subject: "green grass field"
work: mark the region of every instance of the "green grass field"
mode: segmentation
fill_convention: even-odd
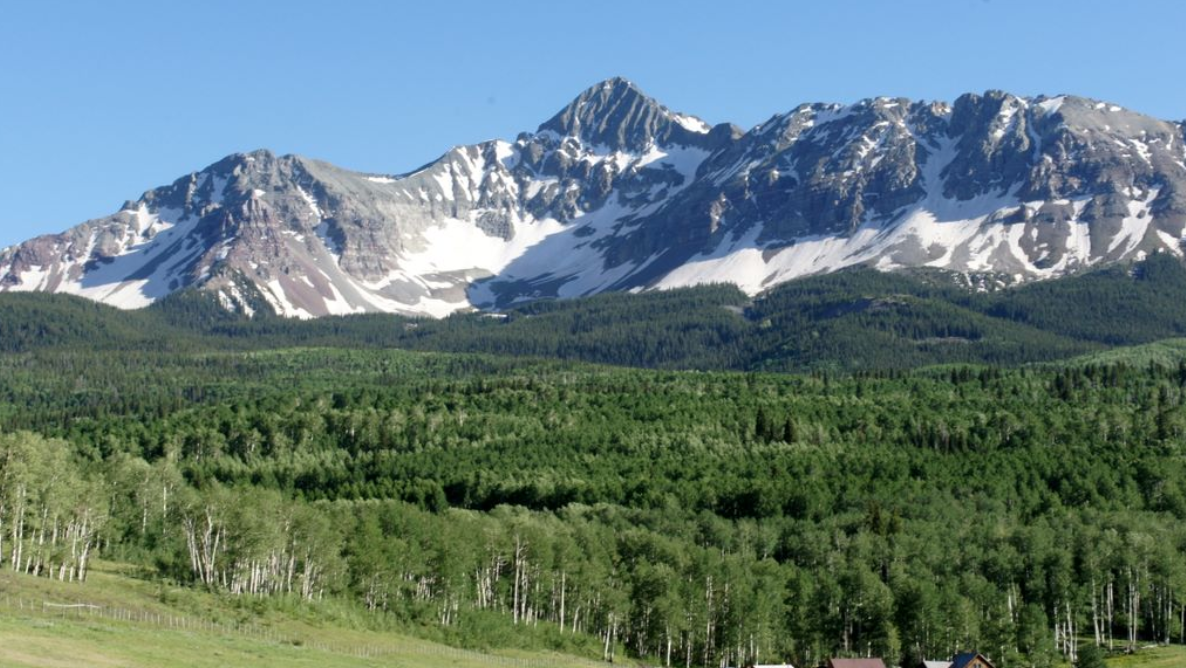
[[[402,634],[368,629],[347,611],[307,609],[261,609],[233,600],[181,588],[170,588],[132,577],[116,565],[99,564],[85,585],[62,583],[5,572],[0,573],[0,667],[19,666],[41,667],[114,666],[130,668],[166,666],[197,668],[317,666],[326,668],[376,666],[431,668],[474,668],[490,666],[512,668],[590,668],[601,664],[582,658],[543,652],[508,651],[487,654],[459,649]]]
[[[1047,366],[1068,366],[1101,365],[1124,363],[1134,366],[1145,366],[1151,363],[1173,368],[1186,356],[1186,338],[1172,338],[1143,345],[1119,348],[1077,357],[1070,360],[1047,363]]]
[[[1125,668],[1179,668],[1186,667],[1186,647],[1176,645],[1174,646],[1144,649],[1132,655],[1116,656],[1107,659],[1108,667]]]
[[[546,652],[508,651],[482,653],[460,649],[403,634],[371,630],[357,612],[331,606],[261,607],[248,600],[216,596],[182,587],[169,587],[132,576],[126,566],[100,562],[85,585],[69,584],[0,571],[0,667],[68,667],[85,666],[132,668],[166,666],[185,668],[358,667],[461,668],[596,668],[604,664],[584,658]],[[1108,666],[1118,668],[1186,668],[1186,646],[1147,648],[1135,654],[1110,656]]]

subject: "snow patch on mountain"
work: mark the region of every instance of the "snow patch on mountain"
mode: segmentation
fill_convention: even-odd
[[[963,200],[944,196],[942,173],[956,157],[956,139],[944,138],[923,167],[922,180],[926,187],[926,197],[914,205],[902,209],[888,224],[872,219],[850,234],[814,235],[798,237],[789,242],[761,242],[762,224],[751,227],[743,236],[723,238],[717,247],[694,257],[656,282],[655,287],[666,289],[724,282],[735,283],[751,296],[787,280],[863,264],[890,271],[912,266],[926,266],[962,272],[997,271],[1005,267],[1038,278],[1053,277],[1071,268],[1091,264],[1089,226],[1078,220],[1086,200],[1074,203],[1075,217],[1065,222],[1067,244],[1059,262],[1041,267],[1020,244],[1027,227],[999,220],[1026,207],[1013,192],[1001,191]],[[1130,215],[1115,243],[1129,243],[1126,253],[1137,246],[1148,223],[1147,207],[1158,194],[1154,190],[1143,201],[1130,204]],[[1035,208],[1042,202],[1028,203]]]
[[[94,230],[85,251],[55,266],[38,266],[22,273],[20,283],[7,289],[14,291],[51,291],[77,295],[126,309],[142,308],[169,294],[183,278],[187,268],[204,251],[200,244],[186,243],[198,221],[184,217],[176,210],[150,211],[142,204],[133,211],[126,211],[121,214],[130,220],[120,248],[116,253],[99,261],[88,260],[101,231]]]
[[[707,133],[711,131],[711,126],[702,120],[693,116],[681,114],[673,114],[672,117],[674,121],[690,131],[700,133]]]
[[[1134,251],[1144,239],[1149,229],[1152,218],[1150,211],[1150,206],[1159,193],[1159,189],[1152,189],[1147,196],[1142,199],[1131,199],[1127,204],[1128,215],[1122,219],[1119,233],[1114,236],[1108,249],[1109,254],[1123,246],[1122,254],[1128,254]]]

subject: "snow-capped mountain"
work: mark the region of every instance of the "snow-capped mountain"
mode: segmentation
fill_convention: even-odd
[[[366,175],[297,156],[275,156],[266,151],[234,155],[129,202],[118,213],[0,251],[0,290],[38,290],[77,294],[125,308],[138,308],[185,286],[212,290],[227,308],[249,312],[266,303],[279,314],[302,317],[376,311],[442,316],[460,309],[498,307],[526,299],[731,282],[754,294],[785,280],[860,264],[887,270],[924,266],[995,276],[1005,282],[1055,277],[1093,265],[1129,260],[1160,249],[1181,256],[1186,220],[1186,127],[1072,95],[1029,99],[998,92],[963,96],[951,104],[880,98],[842,105],[805,104],[747,131],[668,110],[623,79],[611,79],[587,90],[531,134],[454,149],[412,174]]]

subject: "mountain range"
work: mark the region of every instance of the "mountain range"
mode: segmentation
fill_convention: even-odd
[[[0,251],[0,291],[66,292],[123,308],[141,308],[186,287],[210,291],[227,310],[250,315],[262,309],[292,317],[377,312],[440,317],[461,310],[503,308],[534,299],[733,283],[752,296],[795,278],[860,266],[886,271],[920,267],[949,270],[968,287],[986,290],[1143,258],[1160,250],[1181,258],[1186,224],[1186,124],[1153,119],[1109,103],[1071,96],[1025,98],[998,91],[962,95],[951,104],[882,97],[849,104],[804,104],[746,130],[669,110],[624,79],[614,78],[589,88],[530,134],[453,149],[413,173],[398,175],[358,173],[310,158],[259,151],[233,155],[126,203],[118,213]]]

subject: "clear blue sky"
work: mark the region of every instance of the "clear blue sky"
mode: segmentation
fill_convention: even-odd
[[[747,128],[804,101],[848,102],[879,95],[950,100],[964,92],[999,88],[1026,95],[1069,92],[1103,99],[1163,118],[1186,119],[1183,42],[1186,31],[1186,3],[1179,0],[841,0],[725,2],[621,0],[531,2],[502,0],[440,2],[255,0],[183,2],[7,0],[0,31],[0,247],[116,211],[124,201],[231,154],[262,147],[329,160],[347,168],[376,172],[403,172],[432,160],[453,145],[513,136],[536,127],[589,85],[614,75],[626,76],[667,106],[715,122],[730,121]]]

